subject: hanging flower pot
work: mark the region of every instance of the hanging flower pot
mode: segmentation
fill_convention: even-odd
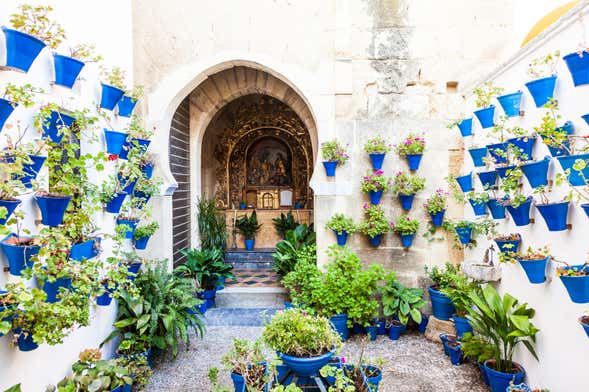
[[[133,138],[132,137],[133,147],[134,147],[138,148],[140,153],[142,154],[146,152],[151,142],[151,141],[147,139]]]
[[[477,201],[469,198],[469,202],[472,208],[475,215],[476,216],[481,216],[486,215],[486,203],[483,201]]]
[[[481,109],[474,112],[480,123],[482,128],[484,129],[489,128],[494,126],[494,121],[495,107],[496,106],[492,105],[490,107]]]
[[[494,170],[491,171],[483,172],[478,173],[479,178],[483,187],[483,189],[490,189],[494,187],[496,183],[497,176],[497,172]]]
[[[334,232],[336,236],[337,243],[339,246],[343,246],[346,244],[348,236],[348,233],[345,231],[341,232],[343,233],[338,233],[334,231]]]
[[[63,221],[63,217],[68,206],[71,200],[71,196],[55,196],[48,194],[41,195],[37,193],[34,198],[38,205],[42,216],[42,224],[53,227],[60,225]]]
[[[467,318],[460,317],[455,314],[452,317],[455,327],[457,336],[460,338],[466,333],[472,333],[473,329],[469,322]]]
[[[144,164],[143,163],[140,168],[143,174],[146,179],[150,179],[152,178],[154,166],[152,162],[148,162]]]
[[[246,250],[250,251],[254,249],[255,241],[255,239],[245,239],[244,242],[245,242],[245,246]]]
[[[383,153],[371,153],[369,155],[373,169],[378,170],[382,169],[383,161],[384,163],[385,154]]]
[[[29,190],[32,186],[31,180],[36,179],[38,173],[41,169],[47,157],[41,156],[29,155],[29,157],[32,161],[31,165],[27,163],[23,164],[23,171],[24,175],[19,178],[22,184]]]
[[[589,316],[583,316],[579,318],[579,322],[582,327],[589,338]]]
[[[120,211],[123,202],[127,194],[126,192],[118,192],[110,201],[106,203],[106,212],[111,213],[118,214]]]
[[[573,81],[575,87],[589,84],[589,53],[584,50],[581,52],[574,52],[567,55],[563,57],[571,74]]]
[[[558,274],[567,291],[572,302],[577,303],[589,303],[589,265],[578,265],[574,266],[561,267],[558,271],[563,271],[569,275]]]
[[[589,154],[579,154],[577,155],[561,156],[557,157],[558,160],[562,168],[565,172],[569,170],[567,177],[569,183],[574,186],[582,186],[586,184],[584,178],[589,178],[589,164],[582,170],[582,175],[578,171],[573,168],[573,166],[578,159],[585,161],[589,160]]]
[[[524,270],[527,276],[530,283],[535,284],[540,284],[546,282],[545,273],[548,260],[548,257],[537,259],[528,259],[517,257],[517,260],[520,264]]]
[[[507,117],[514,117],[520,115],[521,99],[523,92],[518,90],[517,92],[497,97],[497,99],[502,107],[504,112]]]
[[[473,161],[474,166],[477,167],[484,167],[485,165],[484,158],[486,157],[487,153],[487,147],[483,147],[481,148],[469,149],[469,154],[470,154]]]
[[[101,83],[102,89],[100,107],[109,110],[113,110],[118,102],[124,95],[124,91],[116,87],[103,83]]]
[[[131,116],[136,105],[138,101],[134,99],[131,97],[124,95],[118,102],[117,107],[118,105],[118,112],[119,116],[125,117],[129,117]]]
[[[380,246],[382,238],[382,234],[377,234],[376,236],[372,237],[368,237],[369,239],[370,245],[376,247]]]
[[[23,352],[27,352],[32,351],[38,348],[38,344],[34,342],[33,334],[29,332],[23,331],[19,328],[14,329],[14,333],[17,337],[17,343],[19,350]]]
[[[495,199],[489,199],[487,202],[487,208],[488,206],[490,212],[493,219],[505,219],[506,215],[505,211],[505,207],[499,200]]]
[[[422,155],[423,154],[407,154],[406,157],[409,167],[410,171],[414,171],[418,170],[421,161]]]
[[[335,175],[336,170],[338,162],[336,161],[324,161],[322,162],[325,169],[326,175],[328,177],[334,177]]]
[[[523,173],[526,177],[531,187],[535,188],[548,185],[548,180],[547,175],[551,158],[546,156],[544,159],[534,162],[525,164],[520,166]]]
[[[333,328],[340,336],[342,341],[346,341],[348,338],[348,329],[347,324],[348,318],[346,312],[341,314],[335,315],[330,318],[330,321]]]
[[[104,132],[106,145],[106,152],[109,154],[119,155],[121,152],[126,140],[128,135],[125,133],[113,131],[104,128]]]
[[[123,192],[125,192],[130,195],[132,194],[138,179],[134,179],[133,181],[128,181],[128,177],[123,176],[121,173],[118,173],[118,179],[120,184],[126,184],[123,188]]]
[[[398,340],[403,330],[403,326],[399,321],[395,320],[393,320],[391,326],[390,324],[389,333],[389,339],[392,340]]]
[[[441,210],[433,214],[430,214],[432,222],[432,224],[434,227],[438,227],[442,226],[443,221],[445,212],[445,210]]]
[[[415,237],[415,233],[411,233],[413,234],[399,234],[401,239],[402,245],[403,247],[408,248],[412,246],[412,243]]]
[[[85,63],[77,59],[70,57],[53,53],[54,60],[55,78],[55,84],[69,88],[73,87],[82,69],[85,65]]]
[[[88,240],[80,243],[75,244],[71,247],[70,254],[69,258],[73,260],[80,261],[89,260],[97,255],[96,247],[99,242],[100,238],[92,238]]]
[[[14,68],[26,72],[28,72],[32,64],[44,47],[46,46],[44,42],[33,36],[19,31],[7,28],[3,26],[2,29],[5,35],[6,45],[6,67]]]
[[[472,117],[469,118],[465,119],[464,119],[457,124],[458,127],[462,137],[472,136]]]
[[[102,285],[105,291],[104,293],[99,296],[96,297],[96,304],[99,306],[109,306],[112,300],[112,296],[111,295],[114,290],[108,287],[108,282],[102,282]]]
[[[455,307],[449,297],[448,297],[438,290],[433,288],[435,287],[431,285],[428,289],[429,294],[432,307],[433,316],[439,320],[449,320],[456,311]]]
[[[524,368],[520,365],[514,362],[513,363],[515,367],[512,373],[505,373],[494,370],[495,364],[495,360],[490,359],[484,362],[484,366],[489,382],[492,392],[504,392],[509,387],[510,383],[516,384],[520,384],[523,380],[525,376],[525,372]]]
[[[130,219],[122,218],[118,217],[116,221],[117,226],[118,225],[125,225],[127,226],[125,234],[125,238],[128,239],[132,239],[137,224],[138,224],[139,220],[137,219]]]
[[[40,246],[32,245],[32,239],[28,238],[19,238],[13,233],[1,240],[0,245],[6,256],[9,266],[9,271],[11,275],[17,276],[21,276],[21,272],[28,267],[32,267],[33,263],[30,258],[40,252]]]
[[[570,149],[570,145],[569,141],[564,141],[561,145],[555,147],[547,145],[550,153],[553,157],[566,156],[570,155],[569,151]],[[564,132],[568,135],[572,135],[574,132],[574,125],[571,121],[567,121],[564,125],[556,129],[557,132]],[[546,142],[550,140],[541,135],[542,139]]]
[[[375,205],[379,204],[383,193],[383,192],[382,188],[381,190],[373,191],[369,191],[369,196],[371,204]]]
[[[507,153],[508,143],[496,143],[494,144],[487,145],[488,152],[494,160],[496,164],[507,164]]]
[[[43,136],[50,139],[53,143],[60,143],[63,138],[63,134],[59,132],[61,127],[71,127],[75,119],[69,115],[59,112],[51,111],[50,117],[44,121],[42,126],[43,130]]]
[[[137,208],[141,209],[147,204],[151,197],[152,196],[142,191],[134,190],[132,196],[136,204]]]
[[[516,147],[520,150],[521,154],[521,160],[533,160],[533,148],[536,141],[536,137],[517,137],[513,138],[507,140],[507,143],[512,145]]]
[[[544,106],[548,101],[554,97],[554,91],[557,78],[558,76],[554,75],[549,77],[537,79],[529,82],[525,84],[528,90],[532,96],[537,108]]]
[[[521,242],[521,236],[520,234],[516,234],[514,235],[518,238],[508,239],[495,238],[494,240],[498,247],[501,253],[514,252],[514,253],[518,252],[519,246]]]
[[[506,205],[506,207],[512,218],[516,226],[524,226],[530,224],[530,212],[532,201],[532,197],[528,197],[526,201],[518,206],[519,207],[514,207],[510,204]]]
[[[0,208],[5,208],[7,213],[6,214],[4,218],[0,218],[0,225],[5,225],[11,215],[21,202],[21,200],[15,199],[13,200],[0,200]]]
[[[448,342],[448,346],[450,361],[451,359],[451,364],[457,366],[461,364],[463,355],[462,354],[461,346],[460,342]]]
[[[14,110],[16,105],[14,106],[13,107],[13,103],[5,99],[1,98],[0,99],[0,132],[1,132],[4,126],[6,121],[12,113]]]
[[[456,180],[460,187],[462,191],[462,192],[466,193],[471,191],[473,190],[472,177],[472,171],[471,173],[458,177],[456,177]]]
[[[54,282],[44,281],[42,288],[45,293],[47,297],[45,302],[51,303],[55,303],[59,301],[58,295],[61,287],[67,290],[71,290],[72,279],[68,277],[57,278]]]
[[[472,228],[470,227],[456,227],[455,230],[458,236],[459,240],[461,244],[466,245],[470,243],[471,242],[472,234]]]
[[[536,204],[536,207],[542,216],[545,221],[549,231],[562,231],[567,229],[567,219],[569,204],[571,204],[567,201],[565,202],[545,204]]]
[[[145,250],[147,246],[147,244],[151,236],[145,236],[134,240],[134,245],[136,249],[141,250]]]
[[[407,195],[401,195],[400,193],[399,197],[402,207],[403,210],[407,211],[411,210],[415,194]]]
[[[499,179],[503,179],[507,177],[515,167],[516,166],[510,165],[508,166],[497,166],[496,169],[497,175],[501,178]]]
[[[586,114],[581,116],[583,120],[584,120],[587,125],[589,125],[589,114]]]

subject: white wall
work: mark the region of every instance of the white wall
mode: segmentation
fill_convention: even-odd
[[[115,301],[108,307],[94,307],[91,313],[92,325],[74,331],[65,339],[64,344],[56,346],[42,345],[32,352],[21,352],[15,347],[9,345],[11,333],[0,339],[0,391],[18,383],[22,383],[23,391],[28,392],[43,391],[48,384],[55,383],[68,374],[80,351],[87,348],[96,348],[110,331],[116,312]],[[127,73],[130,82],[132,74],[132,46],[130,0],[106,0],[98,3],[72,0],[28,2],[55,5],[55,20],[62,24],[68,34],[69,42],[72,46],[81,43],[96,44],[98,52],[103,54],[105,66],[121,66]],[[12,71],[0,70],[0,92],[7,83],[20,84],[30,83],[42,88],[47,92],[33,108],[25,109],[21,107],[16,109],[0,134],[0,149],[5,145],[7,135],[16,135],[16,127],[9,129],[10,124],[15,125],[18,120],[24,126],[31,124],[33,117],[42,102],[55,102],[66,108],[93,108],[100,96],[100,86],[96,66],[92,64],[87,64],[73,90],[51,85],[53,64],[50,49],[44,49],[27,74]],[[25,211],[26,226],[36,232],[34,221],[40,217],[36,204],[32,198],[32,192],[21,196],[23,202],[19,208]],[[102,233],[111,233],[115,222],[112,214],[99,213],[95,218]],[[0,24],[8,26],[9,15],[14,12],[19,1],[3,2],[0,14]],[[99,128],[100,142],[92,146],[86,145],[88,152],[103,150],[102,123]],[[0,289],[8,282],[20,279],[0,271]],[[4,35],[0,34],[0,59],[4,59],[5,48]],[[116,129],[123,129],[126,120],[119,119],[111,122]],[[26,140],[39,138],[39,134],[31,128]],[[4,254],[0,251],[0,267],[7,266]],[[103,258],[110,252],[110,244],[105,241]],[[99,181],[98,175],[89,174],[93,181]],[[105,348],[105,355],[109,356],[113,348]],[[67,55],[67,44],[59,51]],[[40,176],[47,175],[43,171]]]
[[[502,293],[508,292],[537,310],[533,323],[540,329],[536,346],[540,361],[536,361],[522,349],[515,360],[523,364],[528,374],[528,383],[532,386],[549,388],[552,392],[562,392],[587,390],[589,383],[585,373],[589,367],[589,357],[587,353],[589,341],[577,320],[589,304],[573,304],[560,280],[554,274],[552,264],[546,273],[551,276],[545,284],[531,285],[519,264],[503,265],[503,278],[498,287]],[[587,32],[577,17],[572,17],[558,25],[554,31],[533,42],[521,51],[502,68],[485,79],[505,88],[505,93],[515,92],[519,89],[524,91],[522,108],[526,116],[511,119],[509,123],[530,130],[539,124],[544,110],[536,108],[524,84],[531,79],[525,74],[530,60],[558,49],[564,55],[577,50],[577,44]],[[521,249],[549,245],[554,256],[571,264],[582,264],[588,254],[587,233],[589,229],[589,219],[579,206],[571,206],[568,217],[568,223],[572,224],[572,231],[549,232],[539,212],[533,207],[531,216],[535,219],[535,223],[524,227],[516,227],[510,219],[497,221],[499,233],[520,233],[523,239]],[[558,67],[558,79],[555,94],[561,109],[562,123],[568,120],[574,122],[576,135],[589,135],[589,126],[579,117],[589,112],[589,86],[574,87],[565,62],[561,61]],[[478,248],[465,253],[466,259],[479,259],[491,242],[482,240]],[[490,142],[476,120],[474,141],[482,146]],[[540,159],[549,154],[547,147],[538,139],[535,144],[534,159]],[[553,158],[548,178],[554,178],[554,173],[562,171],[560,165]],[[567,187],[552,192],[551,201],[559,201],[567,191]],[[464,163],[464,174],[474,169],[470,156],[466,152]],[[465,208],[465,217],[473,218],[472,210],[468,204]],[[524,178],[523,193],[531,194],[529,185]],[[583,20],[588,20],[589,7],[585,7],[582,12]],[[501,113],[500,105],[496,103],[497,111]]]

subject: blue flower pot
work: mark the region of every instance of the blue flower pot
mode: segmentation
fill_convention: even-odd
[[[370,245],[376,247],[380,246],[382,237],[382,234],[379,234],[373,237],[369,237],[369,241]]]
[[[494,160],[496,164],[506,164],[507,162],[507,155],[506,157],[508,145],[507,143],[496,143],[494,144],[487,145],[487,150],[488,148],[489,153]]]
[[[589,274],[584,276],[559,276],[567,291],[573,303],[589,303]],[[589,271],[589,266],[577,265],[573,266],[568,266],[563,268],[569,270],[573,268],[579,271],[583,268],[585,272]]]
[[[461,338],[466,332],[472,333],[473,331],[472,327],[469,322],[468,319],[454,315],[453,315],[452,319],[453,318],[455,326],[457,336]]]
[[[411,210],[413,201],[415,195],[413,194],[411,195],[399,195],[399,197],[401,204],[403,210],[407,211]]]
[[[507,143],[512,145],[519,149],[521,153],[521,159],[526,160],[533,160],[533,148],[536,141],[536,137],[515,137],[517,138],[507,139]]]
[[[141,166],[140,168],[143,174],[146,179],[150,179],[152,178],[154,166],[153,163],[149,162]]]
[[[352,330],[352,334],[357,335],[361,335],[365,334],[365,330],[364,326],[358,323],[354,322],[353,325]]]
[[[347,322],[348,318],[346,312],[341,314],[335,315],[330,318],[330,321],[333,328],[340,336],[342,341],[347,341],[349,333],[348,331]]]
[[[334,177],[338,163],[337,161],[324,161],[322,162],[325,169],[326,175],[328,177]]]
[[[369,386],[369,391],[374,392],[378,392],[378,387],[382,379],[382,370],[374,366],[370,365],[362,368],[365,375],[366,382]],[[376,374],[369,377],[368,374]]]
[[[490,212],[493,219],[505,219],[506,216],[505,211],[505,206],[502,204],[496,199],[489,199],[489,201],[487,201],[487,206]]]
[[[134,275],[127,278],[130,280],[134,280],[136,276],[141,268],[142,264],[141,262],[134,262],[127,265],[127,271]]]
[[[484,189],[490,189],[494,187],[496,183],[497,177],[497,173],[494,169],[493,171],[482,172],[478,173],[478,176]]]
[[[585,317],[586,318],[581,317],[579,320],[580,325],[581,325],[585,332],[588,337],[589,337],[589,318]]]
[[[400,236],[402,244],[403,247],[408,248],[412,246],[412,243],[415,237],[415,233],[407,235],[400,234]]]
[[[44,42],[37,38],[19,31],[7,28],[3,26],[2,29],[5,35],[6,45],[6,66],[26,72],[28,72],[32,64],[44,47],[46,46]]]
[[[580,205],[583,210],[588,217],[589,217],[589,204],[582,204]]]
[[[119,225],[125,225],[127,226],[124,238],[128,239],[132,239],[134,234],[134,232],[139,221],[137,220],[129,220],[118,218],[117,217],[116,224]]]
[[[366,327],[366,332],[369,337],[370,341],[375,341],[377,337],[378,327],[374,325],[371,325]]]
[[[103,287],[104,287],[105,291],[102,295],[96,297],[96,302],[98,306],[109,306],[112,301],[112,299],[111,295],[114,289],[110,289],[106,283],[102,283]]]
[[[589,53],[585,50],[580,53],[575,52],[571,53],[563,57],[563,61],[564,60],[571,74],[573,81],[575,87],[589,84]]]
[[[566,156],[570,155],[570,142],[567,140],[560,145],[555,147],[548,145],[547,146],[552,157]],[[574,125],[571,121],[567,121],[564,125],[556,129],[557,132],[563,132],[571,136],[574,132]],[[541,136],[543,140],[547,140],[545,137]]]
[[[73,87],[82,69],[85,65],[85,63],[77,59],[70,57],[57,54],[53,54],[54,59],[55,77],[55,84],[69,88]]]
[[[429,320],[429,316],[424,314],[422,314],[422,320],[419,324],[418,327],[418,331],[421,333],[425,333]]]
[[[489,364],[494,363],[494,360],[488,360],[484,362],[484,366],[489,382],[492,392],[505,392],[511,382],[518,384],[522,382],[525,376],[525,372],[522,366],[514,362],[514,363],[518,368],[519,371],[516,373],[507,373],[499,372],[491,368]]]
[[[339,246],[343,246],[345,245],[347,241],[348,233],[346,232],[345,231],[340,234],[334,231],[334,232],[336,236],[337,243]]]
[[[138,148],[140,153],[144,153],[147,151],[151,141],[147,139],[132,138],[133,149],[134,148]]]
[[[451,342],[457,342],[458,340],[457,336],[452,334],[448,334],[444,333],[438,335],[442,343],[445,356],[450,356],[450,352],[448,343]]]
[[[485,384],[489,386],[489,382],[487,374],[485,369],[483,363],[479,362],[477,362],[477,365],[481,373],[481,375]]]
[[[474,112],[474,113],[478,119],[482,128],[484,129],[489,128],[494,126],[494,121],[495,107],[496,106],[492,105],[490,107],[478,110]]]
[[[240,210],[244,210],[248,208],[247,207],[246,203],[240,202],[239,207]]]
[[[117,193],[116,196],[107,203],[106,204],[106,210],[108,213],[112,213],[117,214],[119,213],[123,202],[127,194],[128,193],[122,192],[121,193]]]
[[[31,180],[36,179],[37,175],[41,169],[47,157],[30,155],[28,157],[32,160],[32,164],[23,164],[23,171],[24,175],[19,178],[23,185],[29,190],[32,186]]]
[[[583,176],[589,180],[589,165],[582,171],[582,175],[578,171],[573,168],[573,166],[576,160],[580,159],[585,161],[589,160],[589,154],[579,154],[577,155],[561,156],[557,158],[564,172],[569,171],[567,178],[570,184],[574,186],[581,186],[585,185],[585,181],[583,178]]]
[[[469,202],[472,208],[475,215],[476,216],[481,216],[486,215],[487,210],[486,212],[487,207],[485,202],[476,202],[475,200],[469,199]]]
[[[15,106],[9,101],[5,99],[1,98],[0,99],[0,133],[6,121],[12,113],[14,110]]]
[[[517,92],[500,96],[497,99],[503,109],[506,116],[511,117],[520,116],[521,99],[523,92],[518,90]]]
[[[51,111],[50,117],[44,121],[42,126],[43,130],[43,136],[50,139],[53,142],[59,144],[63,138],[63,134],[59,132],[62,127],[71,127],[75,119],[69,115],[59,112]]]
[[[131,392],[131,386],[130,384],[127,384],[119,386],[118,387],[110,391],[111,392]]]
[[[512,205],[506,205],[506,209],[510,214],[516,226],[524,226],[530,224],[530,211],[532,202],[532,198],[530,196],[527,201],[517,207],[513,207]]]
[[[565,202],[555,203],[540,205],[542,204],[536,204],[536,208],[540,213],[545,221],[549,231],[562,231],[567,229],[567,219],[569,204],[568,200]]]
[[[589,125],[589,114],[586,114],[581,116],[583,120],[584,120],[587,125]]]
[[[135,203],[136,203],[137,208],[142,209],[149,201],[151,197],[152,196],[142,191],[133,190],[133,196],[132,194]]]
[[[376,191],[369,191],[369,195],[370,201],[371,204],[375,205],[379,204],[383,193],[383,190],[378,190]]]
[[[448,320],[457,312],[451,300],[444,294],[437,290],[433,289],[433,286],[429,286],[428,290],[431,302],[433,315],[436,318],[440,320]]]
[[[467,193],[473,190],[472,177],[472,171],[471,173],[458,177],[456,177],[456,180],[460,187],[462,191],[462,192]]]
[[[16,199],[18,200],[0,200],[0,208],[5,208],[7,212],[4,218],[0,218],[0,225],[5,225],[10,216],[21,202],[21,200]]]
[[[118,111],[119,116],[125,117],[129,117],[131,116],[136,105],[138,101],[128,96],[124,95],[117,103]]]
[[[466,245],[470,243],[471,242],[472,234],[472,228],[468,227],[456,227],[455,230],[458,236],[459,240],[461,244]]]
[[[484,167],[485,165],[484,159],[486,156],[488,151],[487,147],[482,148],[469,149],[468,151],[473,161],[474,166],[477,167]]]
[[[123,96],[124,95],[124,91],[116,87],[103,83],[101,83],[102,89],[100,107],[109,110],[113,110],[116,105]]]
[[[430,214],[432,222],[432,224],[434,227],[438,227],[442,226],[445,212],[445,210],[442,210],[434,214]]]
[[[15,234],[11,234],[3,239],[0,245],[6,256],[9,266],[9,271],[11,275],[17,276],[21,276],[21,271],[28,267],[32,267],[33,263],[31,257],[39,253],[41,247],[36,245],[24,246],[8,244],[5,242],[9,238],[15,236]]]
[[[136,249],[141,250],[145,250],[147,246],[147,244],[150,238],[150,236],[145,236],[138,239],[135,239],[134,244]]]
[[[222,290],[225,288],[226,278],[224,277],[219,277],[216,282],[215,290],[217,291],[217,292]]]
[[[211,309],[215,307],[216,291],[217,290],[204,290],[204,291],[197,293],[197,297],[205,301],[207,308],[207,309]]]
[[[520,243],[521,243],[521,235],[520,238],[516,240],[502,240],[496,239],[494,240],[498,247],[501,253],[514,252],[514,253],[518,252]]]
[[[88,260],[96,256],[97,254],[95,247],[98,241],[94,238],[81,243],[76,244],[71,247],[69,258],[73,260],[80,261]]]
[[[384,321],[380,321],[380,319],[377,323],[377,334],[380,335],[384,335],[387,333],[386,322]]]
[[[119,155],[118,155],[120,159],[126,160],[128,159],[128,155],[132,147],[133,147],[132,144],[128,138],[124,143]]]
[[[403,330],[403,325],[399,324],[392,324],[389,328],[389,338],[392,340],[398,340]]]
[[[20,351],[26,352],[34,350],[38,348],[38,344],[34,342],[33,335],[29,332],[23,334],[21,328],[17,328],[13,331],[17,336],[18,334],[17,343]]]
[[[133,191],[138,179],[135,179],[131,181],[129,181],[129,177],[124,176],[120,173],[117,174],[120,185],[124,185],[123,188],[123,192],[130,195],[133,194]]]
[[[407,154],[406,157],[408,164],[409,168],[411,171],[415,171],[419,169],[419,166],[422,158],[422,154]]]
[[[64,277],[62,278],[58,278],[55,282],[51,282],[45,281],[42,288],[45,293],[46,293],[47,297],[46,302],[50,303],[54,303],[62,300],[57,297],[60,288],[64,288],[70,291],[72,280],[68,277]]]
[[[460,343],[455,343],[448,346],[450,360],[452,365],[459,366],[462,362],[462,352]]]
[[[244,392],[245,390],[245,380],[243,376],[233,372],[232,371],[230,375],[234,386],[234,391],[237,392]]]
[[[548,258],[549,257],[543,258],[545,259],[532,260],[517,258],[517,260],[520,264],[524,270],[531,284],[540,284],[546,282],[545,274]]]
[[[117,349],[117,351],[115,351],[114,357],[117,358],[124,358],[130,360],[137,361],[140,359],[145,358],[147,361],[148,366],[149,366],[152,370],[154,366],[153,361],[153,353],[151,348],[147,349],[149,350],[140,353],[128,354],[120,354]]]
[[[373,169],[378,170],[382,169],[383,161],[384,163],[385,154],[383,153],[371,153],[369,155]]]
[[[244,242],[245,242],[245,246],[246,250],[250,251],[254,249],[255,239],[245,239]]]
[[[327,364],[331,360],[335,353],[335,351],[331,351],[320,356],[310,357],[296,357],[288,355],[282,353],[278,353],[281,360],[282,360],[283,364],[290,368],[293,373],[299,377],[309,377],[316,376],[321,368]]]
[[[523,173],[527,179],[531,187],[535,188],[548,185],[548,180],[547,175],[551,159],[549,157],[545,157],[544,159],[534,162],[522,165],[520,167]]]
[[[71,196],[57,197],[36,195],[34,198],[38,205],[42,216],[42,224],[53,227],[60,225],[63,221],[63,217],[68,206],[71,200]]]
[[[558,76],[554,75],[549,77],[537,79],[529,82],[525,84],[528,90],[532,96],[537,108],[544,106],[548,101],[554,97],[554,91],[556,83],[557,77]]]
[[[124,144],[128,135],[125,133],[113,131],[104,128],[104,132],[106,145],[106,152],[109,154],[119,155],[121,152]]]
[[[512,170],[515,169],[515,166],[511,165],[510,166],[506,166],[496,167],[496,171],[499,178],[502,179],[508,177]]]
[[[460,122],[457,125],[461,134],[462,137],[472,136],[472,117],[470,118],[464,119]]]

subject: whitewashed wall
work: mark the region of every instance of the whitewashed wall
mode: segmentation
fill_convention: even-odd
[[[9,346],[10,333],[0,339],[0,391],[18,383],[22,383],[23,391],[28,392],[43,391],[48,384],[55,383],[68,374],[72,363],[76,360],[79,352],[86,348],[96,348],[110,331],[116,314],[116,306],[114,300],[108,308],[95,306],[91,313],[92,322],[90,326],[72,331],[62,345],[52,346],[45,344],[30,352],[21,352],[15,347]],[[125,70],[130,82],[132,75],[132,49],[130,0],[106,0],[99,2],[91,2],[71,0],[51,1],[30,1],[31,4],[53,4],[55,9],[55,20],[63,25],[68,35],[68,41],[59,52],[67,55],[67,43],[72,46],[83,43],[96,44],[98,52],[103,54],[105,66],[118,66]],[[85,107],[93,110],[100,97],[100,84],[96,65],[90,64],[85,66],[73,90],[51,85],[53,61],[50,49],[45,48],[26,74],[13,71],[0,70],[0,92],[7,83],[19,85],[27,83],[43,88],[47,94],[38,97],[38,104],[28,110],[20,107],[14,111],[0,135],[0,149],[5,145],[5,135],[17,133],[16,127],[8,128],[20,121],[23,129],[28,124],[27,140],[39,138],[39,134],[32,128],[32,119],[42,103],[55,102],[66,108],[77,109]],[[31,191],[20,198],[24,201],[19,208],[25,212],[25,226],[35,232],[35,220],[41,218]],[[112,233],[114,225],[114,214],[100,213],[94,218],[103,233]],[[9,26],[8,20],[20,1],[3,2],[0,12],[0,24]],[[84,151],[93,152],[104,148],[102,122],[97,130],[101,141],[93,145],[83,144]],[[0,289],[9,281],[19,279],[0,271]],[[4,64],[5,49],[4,35],[0,33],[0,64]],[[111,123],[116,130],[122,130],[126,124],[127,119],[115,119]],[[110,252],[110,245],[107,240],[104,244],[103,258]],[[4,254],[0,251],[0,267],[7,266]],[[89,177],[94,181],[99,181],[98,175],[89,173]],[[111,355],[112,347],[106,347],[105,355]],[[47,175],[44,169],[39,176]]]
[[[532,386],[545,387],[555,392],[581,391],[589,388],[586,372],[589,367],[589,340],[577,320],[589,304],[573,304],[560,280],[554,276],[553,264],[546,273],[551,276],[545,284],[531,285],[519,264],[503,265],[503,277],[498,287],[501,292],[508,292],[522,301],[528,302],[537,312],[533,321],[540,330],[537,343],[539,363],[523,350],[516,355],[516,360],[523,364],[528,374],[528,383]],[[522,108],[525,112],[524,116],[511,119],[509,123],[529,130],[540,124],[544,110],[537,109],[524,84],[532,79],[525,73],[531,59],[559,50],[564,55],[577,50],[589,32],[589,6],[585,6],[579,14],[567,18],[519,52],[496,72],[483,79],[493,81],[497,85],[505,88],[505,93],[524,91]],[[522,237],[521,249],[549,245],[553,255],[571,264],[581,264],[586,260],[589,247],[587,236],[589,229],[589,219],[579,206],[571,206],[568,217],[568,223],[572,224],[572,230],[557,232],[549,232],[542,217],[533,206],[531,214],[536,222],[524,227],[516,227],[510,219],[497,221],[499,233],[520,233]],[[589,127],[580,116],[589,113],[589,86],[574,87],[571,76],[563,60],[558,64],[558,77],[555,94],[561,109],[562,124],[569,119],[574,123],[576,135],[589,135]],[[488,133],[474,120],[474,142],[482,146],[492,142],[484,136]],[[485,249],[491,244],[487,241],[482,241],[477,249],[466,251],[465,259],[480,259]],[[550,153],[539,137],[535,144],[534,158],[539,160]],[[562,170],[556,159],[551,160],[549,179]],[[559,201],[567,191],[567,187],[552,192],[551,201]],[[470,156],[465,150],[464,173],[474,170]],[[468,204],[465,208],[465,217],[473,218],[472,208]],[[531,194],[530,186],[524,178],[523,193]],[[503,111],[496,101],[496,116]],[[474,182],[481,190],[478,179]]]

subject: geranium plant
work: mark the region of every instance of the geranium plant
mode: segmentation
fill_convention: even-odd
[[[423,205],[423,206],[429,214],[435,214],[442,211],[446,209],[446,205],[448,196],[448,192],[442,189],[438,189],[428,197]]]
[[[487,81],[473,91],[476,97],[475,103],[477,108],[485,108],[490,107],[493,99],[503,93],[504,89],[500,87],[494,85],[492,81]]]
[[[414,155],[421,155],[425,150],[426,143],[425,139],[422,134],[410,133],[408,137],[397,145],[396,149],[400,156]]]
[[[413,234],[417,232],[419,228],[419,221],[416,219],[412,219],[406,215],[402,215],[392,226],[392,230],[396,233],[403,235],[409,235]]]
[[[341,145],[337,139],[336,139],[322,143],[321,147],[323,159],[326,161],[334,162],[338,162],[338,164],[344,164],[350,158],[345,148]]]
[[[330,229],[340,235],[345,232],[349,234],[353,234],[357,230],[357,226],[354,222],[352,218],[348,217],[340,213],[336,213],[338,214],[333,215],[330,219],[326,224],[326,228]]]
[[[530,62],[527,72],[531,77],[536,79],[541,78],[548,77],[556,74],[556,68],[560,59],[561,55],[560,51],[558,50],[553,52],[546,55],[535,58]]]
[[[33,36],[43,41],[52,49],[56,49],[62,41],[66,39],[66,34],[61,25],[50,18],[50,14],[53,10],[53,6],[48,6],[24,4],[19,4],[19,13],[12,14],[10,18],[10,23],[13,28],[20,31]]]
[[[361,233],[371,238],[373,238],[379,235],[385,234],[389,232],[391,228],[388,220],[386,219],[384,211],[382,207],[377,205],[364,204],[364,211],[367,217],[359,224],[358,228]]]
[[[365,153],[374,154],[385,154],[389,152],[393,148],[391,144],[385,139],[381,137],[377,137],[368,140],[364,146]]]
[[[37,93],[44,93],[43,89],[36,87],[30,84],[19,86],[9,83],[4,88],[4,93],[2,94],[2,98],[8,101],[15,107],[18,105],[22,105],[27,108],[32,106],[36,103],[34,99]]]
[[[362,192],[371,192],[382,191],[386,192],[392,184],[391,178],[384,175],[384,171],[380,170],[376,170],[363,176],[362,183]]]
[[[418,176],[399,171],[393,179],[393,183],[391,188],[394,193],[401,195],[412,195],[417,193],[425,188],[425,179]]]

